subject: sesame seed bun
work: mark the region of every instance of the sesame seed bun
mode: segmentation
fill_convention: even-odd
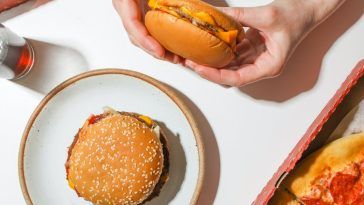
[[[163,185],[168,180],[168,152],[166,140],[158,125],[148,117],[133,113],[119,112],[107,112],[103,114],[89,117],[79,131],[69,150],[66,165],[67,179],[71,188],[75,190],[78,195],[86,200],[98,205],[114,204],[117,205],[138,205],[158,195]]]
[[[153,0],[157,2],[156,5],[162,5],[165,10],[162,11],[157,8],[153,8],[145,14],[145,25],[151,35],[164,47],[168,50],[178,55],[191,60],[197,63],[218,68],[222,68],[232,61],[235,57],[236,43],[237,36],[244,37],[244,32],[240,23],[236,22],[233,18],[227,15],[210,5],[202,1],[196,0]],[[195,17],[193,15],[203,13],[212,18],[216,25],[212,25],[205,22],[206,26],[197,25],[192,22]],[[220,36],[210,30],[211,27],[217,27],[222,31],[226,32],[231,31],[236,31],[236,36],[231,38],[230,44],[220,38]],[[171,15],[176,12],[181,12],[181,8],[182,8],[192,15],[192,20],[190,17]],[[166,10],[173,8],[171,13],[166,12]]]

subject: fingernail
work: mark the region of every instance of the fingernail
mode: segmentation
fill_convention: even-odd
[[[175,55],[174,54],[173,60],[175,64],[179,64],[180,63],[180,59],[179,56]]]
[[[195,72],[199,74],[199,75],[203,75],[203,69],[202,68],[199,68],[195,69]]]
[[[187,60],[186,62],[185,60],[185,66],[192,69],[193,67],[193,63],[192,62]]]
[[[161,57],[154,52],[149,50],[148,48],[143,48],[143,50],[155,58],[159,59],[160,60],[164,59],[162,58],[164,57]]]
[[[161,55],[156,52],[155,44],[154,46],[153,42],[149,41],[147,41],[145,45],[147,50],[155,57],[160,59],[161,58],[163,57],[161,56],[159,56]]]
[[[151,42],[152,41],[147,40],[149,41],[146,41],[146,47],[149,51],[153,51],[154,47]]]

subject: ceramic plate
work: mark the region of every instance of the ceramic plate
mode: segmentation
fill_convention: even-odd
[[[164,186],[159,196],[148,202],[144,205],[157,205],[172,204],[176,205],[195,204],[201,190],[204,170],[203,147],[197,126],[188,108],[170,88],[155,80],[142,74],[131,71],[116,69],[104,69],[84,73],[68,80],[58,86],[45,97],[35,110],[28,123],[24,133],[20,149],[19,164],[19,171],[22,190],[27,204],[44,205],[69,205],[92,204],[78,197],[74,191],[70,189],[66,180],[66,174],[64,165],[66,161],[68,148],[71,144],[78,130],[89,115],[103,112],[102,107],[109,106],[120,111],[136,112],[147,115],[164,124],[167,130],[170,149],[170,179]]]

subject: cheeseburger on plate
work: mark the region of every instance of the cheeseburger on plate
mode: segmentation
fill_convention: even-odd
[[[109,109],[102,114],[90,116],[79,131],[69,149],[66,165],[67,178],[69,186],[76,192],[79,197],[98,205],[139,205],[149,200],[158,195],[168,178],[168,169],[169,165],[168,152],[166,140],[164,135],[157,123],[150,118],[146,116],[134,113],[120,112]]]
[[[214,67],[220,68],[225,66],[234,59],[236,49],[237,39],[244,37],[244,31],[240,23],[236,22],[234,19],[218,10],[212,6],[199,0],[149,0],[148,4],[151,10],[146,13],[145,20],[145,24],[150,34],[166,48],[170,51],[187,59],[189,59],[197,63]]]

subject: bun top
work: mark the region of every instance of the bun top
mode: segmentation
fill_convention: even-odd
[[[92,116],[88,119],[80,130],[76,138],[69,151],[69,157],[66,164],[67,174],[67,178],[71,187],[77,192],[77,194],[87,200],[99,205],[114,204],[121,204],[136,205],[142,203],[152,192],[158,182],[162,172],[164,156],[163,157],[162,146],[159,136],[145,120],[137,118],[133,116],[120,113],[110,113],[99,116]]]
[[[194,13],[203,12],[204,12],[212,16],[217,24],[225,30],[228,31],[233,30],[237,30],[240,32],[242,29],[242,25],[236,21],[231,17],[220,11],[214,7],[202,1],[198,0],[150,0],[159,5],[167,6],[171,7],[175,7],[179,8],[183,7]]]

